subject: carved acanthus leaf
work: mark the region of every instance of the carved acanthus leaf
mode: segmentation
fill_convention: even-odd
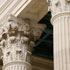
[[[42,34],[42,33],[44,30],[46,26],[45,24],[41,24],[35,23],[36,24],[31,24],[31,30],[33,34],[35,42]]]
[[[0,28],[0,48],[2,49],[3,55],[4,64],[8,64],[6,63],[13,61],[11,60],[16,61],[16,59],[20,61],[23,61],[21,60],[25,61],[25,57],[28,55],[24,55],[28,52],[31,52],[33,48],[34,44],[35,45],[34,41],[36,41],[41,35],[46,26],[42,24],[36,24],[38,23],[34,24],[29,22],[30,23],[26,22],[25,21],[27,20],[23,20],[15,17],[11,15],[9,16],[8,17],[6,21],[4,26]],[[6,59],[7,57],[7,61]],[[18,56],[20,57],[17,57]]]
[[[51,4],[49,6],[51,10],[50,10],[52,14],[52,17],[56,15],[57,14],[65,12],[69,12],[70,10],[70,0],[47,0],[48,4]]]

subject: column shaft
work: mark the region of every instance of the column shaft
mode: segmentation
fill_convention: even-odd
[[[61,16],[56,15],[59,16],[55,19],[54,19],[53,23],[54,27],[53,26],[54,30],[53,28],[54,32],[54,70],[70,70],[70,42],[69,44],[70,40],[70,14],[64,15],[58,14]]]
[[[48,0],[48,1],[50,8],[52,16],[51,23],[53,24],[53,28],[54,32],[53,30],[54,34],[53,33],[54,36],[54,48],[53,46],[54,50],[54,70],[70,70],[70,0]]]

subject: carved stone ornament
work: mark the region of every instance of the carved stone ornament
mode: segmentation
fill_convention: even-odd
[[[4,64],[3,69],[6,70],[15,70],[14,66],[15,68],[15,64],[17,68],[17,70],[32,70],[30,69],[31,67],[31,66],[29,63],[27,68],[26,64],[30,62],[31,52],[34,45],[34,41],[35,41],[41,36],[43,29],[44,31],[45,25],[35,24],[33,24],[29,23],[31,22],[27,23],[23,20],[15,17],[11,15],[9,16],[7,17],[9,18],[7,18],[4,26],[0,28],[0,47],[2,50],[3,54],[2,59],[3,57],[2,61],[3,59],[3,66]],[[18,65],[16,64],[18,64],[22,65],[20,67],[20,69],[18,69]],[[13,66],[11,66],[11,63],[13,63]],[[13,69],[8,68],[10,67]],[[25,61],[25,65],[24,63]],[[24,69],[21,69],[22,68]]]
[[[47,1],[50,5],[49,6],[51,10],[50,10],[52,14],[52,17],[56,15],[61,13],[68,12],[70,11],[70,0],[47,0]]]

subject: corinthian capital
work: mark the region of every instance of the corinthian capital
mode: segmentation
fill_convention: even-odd
[[[23,20],[15,17],[11,15],[9,16],[8,16],[5,23],[3,24],[5,25],[0,28],[0,48],[2,49],[3,55],[2,60],[3,58],[4,65],[5,67],[5,65],[10,63],[13,62],[18,61],[23,62],[21,61],[30,62],[30,57],[32,49],[34,45],[34,41],[35,41],[41,36],[43,29],[44,31],[45,25],[39,24],[34,24],[29,22],[31,21],[26,22],[26,20]]]
[[[52,16],[54,16],[58,14],[66,12],[70,12],[70,0],[47,0],[50,5],[51,6],[49,6],[52,13]]]

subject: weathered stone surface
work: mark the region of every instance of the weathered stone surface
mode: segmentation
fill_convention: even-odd
[[[2,54],[3,52],[1,59],[2,57],[3,63],[3,70],[12,70],[16,69],[21,70],[31,70],[32,68],[30,63],[31,57],[31,52],[34,45],[34,41],[35,41],[41,36],[43,29],[44,31],[45,25],[41,24],[33,24],[29,22],[27,23],[28,20],[23,20],[15,17],[11,15],[9,16],[8,16],[6,21],[3,27],[0,28],[1,33],[0,34],[0,47],[2,51]]]
[[[32,54],[32,58],[31,62],[32,66],[32,70],[53,70],[53,61],[48,59],[42,58],[37,56],[33,56]],[[2,66],[0,64],[0,70],[1,70]]]

